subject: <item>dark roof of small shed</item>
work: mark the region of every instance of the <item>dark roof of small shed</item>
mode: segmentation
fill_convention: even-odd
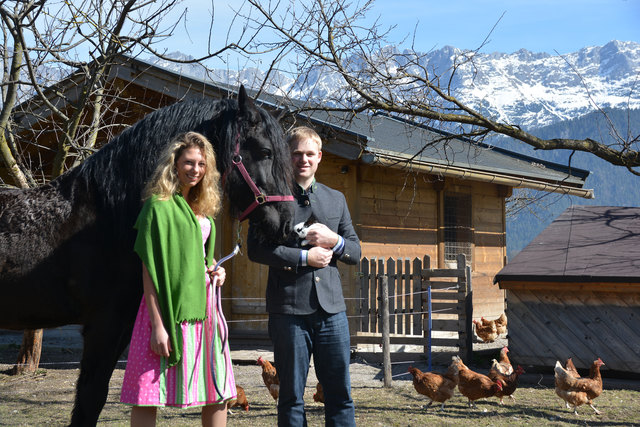
[[[494,282],[509,281],[568,282],[640,282],[640,207],[574,206],[568,208],[541,233],[496,275]]]

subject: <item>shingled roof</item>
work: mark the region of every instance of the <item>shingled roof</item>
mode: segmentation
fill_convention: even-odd
[[[332,125],[336,128],[342,127],[357,138],[352,139],[359,142],[348,148],[349,143],[342,141],[338,144],[328,143],[322,149],[346,158],[359,159],[369,163],[377,163],[410,169],[419,169],[423,171],[436,174],[456,176],[462,179],[472,179],[555,192],[560,192],[587,198],[593,198],[593,191],[582,187],[590,171],[569,167],[528,156],[504,149],[464,139],[433,128],[392,116],[379,114],[370,117],[361,113],[349,119],[347,127],[334,115],[330,115],[321,111],[311,114],[311,121],[324,125]]]
[[[558,217],[496,275],[494,282],[640,282],[640,207],[590,206],[573,206],[568,208]]]

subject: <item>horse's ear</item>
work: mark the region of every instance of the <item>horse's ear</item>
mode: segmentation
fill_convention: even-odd
[[[239,111],[240,115],[245,116],[251,122],[257,122],[257,111],[253,99],[249,97],[243,84],[239,87],[238,98]]]

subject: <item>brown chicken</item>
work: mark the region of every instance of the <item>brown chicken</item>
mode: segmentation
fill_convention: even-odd
[[[581,378],[573,362],[571,357],[566,360],[565,369],[567,373],[575,378]],[[563,391],[559,386],[559,381],[558,376],[555,376],[555,390],[557,395],[562,398],[567,408],[572,408],[568,401],[565,400],[563,396],[566,394]]]
[[[324,403],[324,396],[323,389],[322,385],[318,382],[316,386],[316,393],[314,393],[313,398],[314,401],[317,402]]]
[[[503,389],[503,385],[502,380],[499,379],[495,382],[485,375],[470,370],[462,361],[458,356],[454,356],[454,363],[457,367],[459,380],[458,383],[458,388],[461,394],[468,398],[470,407],[476,405],[472,402],[478,399],[491,397]]]
[[[490,321],[488,325],[483,325],[481,321],[473,320],[475,327],[475,332],[478,337],[484,342],[489,343],[495,341],[498,336],[495,321]]]
[[[496,365],[495,369],[501,374],[506,376],[512,374],[514,370],[507,355],[509,351],[505,345],[500,352],[499,360],[495,361],[495,359],[492,359],[492,363],[494,360]]]
[[[245,411],[249,411],[249,403],[246,397],[244,390],[241,386],[236,385],[237,393],[237,398],[227,401],[227,409],[230,413],[231,408],[236,407],[242,407]]]
[[[600,372],[600,367],[605,363],[599,358],[591,365],[589,378],[585,378],[575,377],[575,373],[570,372],[563,368],[560,362],[557,361],[554,369],[556,385],[556,394],[568,403],[573,406],[573,411],[577,416],[577,407],[586,403],[599,415],[600,413],[593,405],[593,399],[597,398],[602,392],[602,378]]]
[[[263,381],[269,392],[273,398],[277,401],[279,393],[279,379],[275,367],[268,361],[264,359],[260,356],[257,360],[257,364],[262,367],[262,375]]]
[[[480,321],[483,326],[490,326],[495,325],[496,331],[498,336],[507,334],[507,318],[505,313],[502,313],[497,319],[493,320],[488,320],[483,317],[482,316]]]
[[[513,394],[517,388],[519,376],[526,372],[524,370],[519,364],[514,372],[508,375],[502,374],[499,369],[500,365],[499,362],[493,359],[493,364],[488,374],[489,378],[496,382],[501,381],[502,390],[496,392],[494,395],[500,399],[500,405],[504,404],[503,398],[506,396],[515,401]]]
[[[422,372],[418,369],[410,366],[408,370],[413,375],[413,384],[416,391],[428,397],[431,401],[425,406],[429,407],[435,401],[441,403],[441,410],[444,410],[444,403],[453,396],[455,388],[458,383],[457,370],[457,366],[452,362],[445,375],[433,372]]]

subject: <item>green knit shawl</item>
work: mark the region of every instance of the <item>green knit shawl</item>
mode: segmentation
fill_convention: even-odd
[[[215,226],[213,219],[209,217],[212,230],[206,245],[206,256],[203,261],[202,234],[199,221],[182,195],[178,193],[168,200],[158,200],[155,195],[145,203],[137,219],[135,227],[138,231],[134,249],[148,270],[156,290],[163,322],[171,341],[172,350],[168,360],[169,367],[180,362],[182,351],[182,340],[180,324],[184,321],[203,321],[206,316],[206,279],[204,262],[208,266],[212,265],[215,240]]]

